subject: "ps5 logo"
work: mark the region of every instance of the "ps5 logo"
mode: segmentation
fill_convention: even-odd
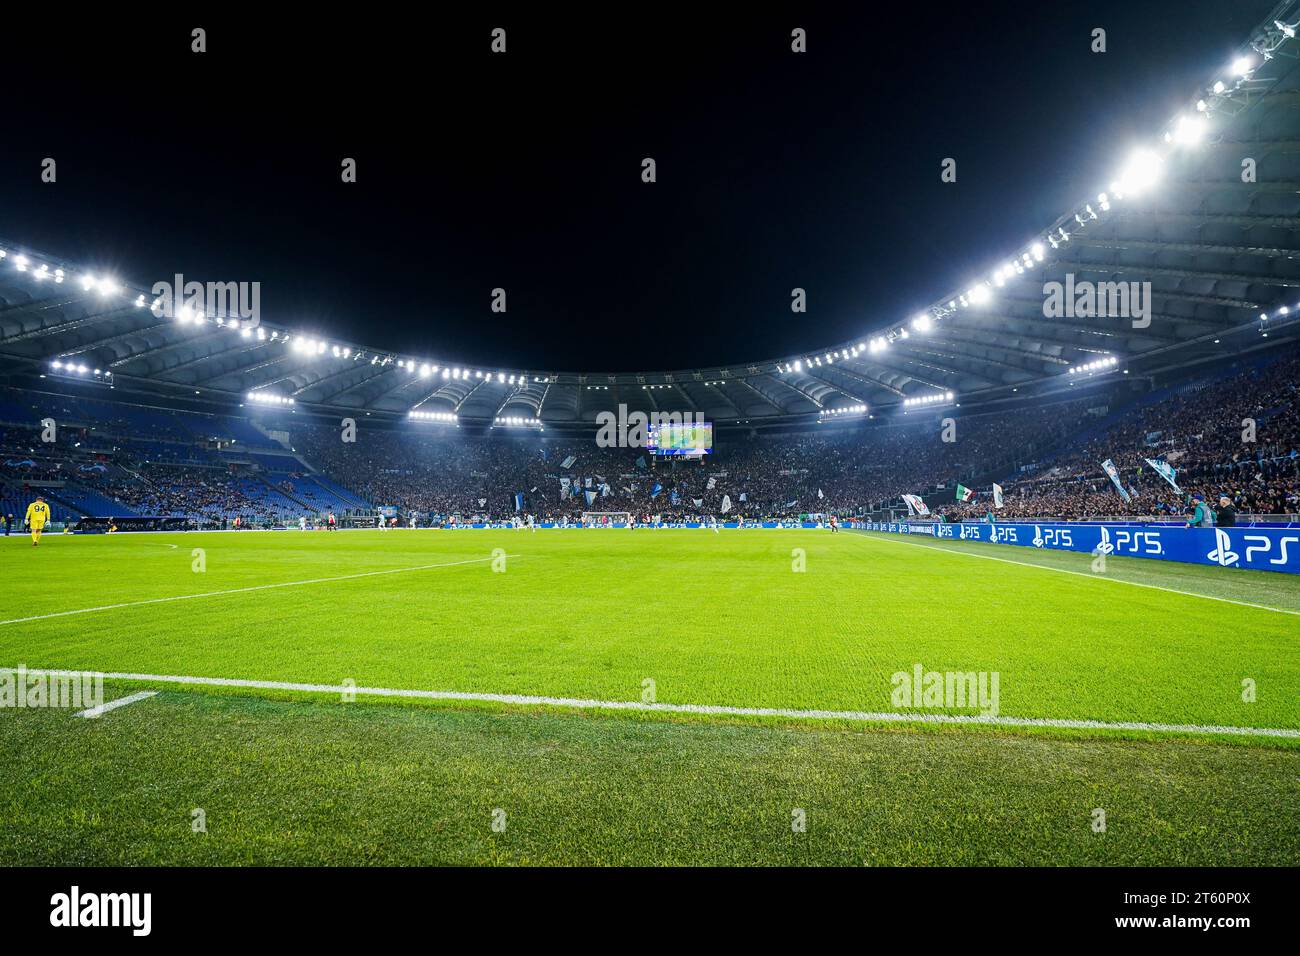
[[[1231,543],[1229,535],[1221,529],[1215,529],[1216,548],[1207,554],[1207,559],[1214,562],[1223,567],[1234,565],[1238,562],[1239,555],[1231,550]]]
[[[1164,553],[1160,538],[1159,532],[1147,531],[1136,531],[1116,530],[1116,549],[1121,553],[1127,550],[1131,553],[1144,554],[1156,556]]]
[[[1101,535],[1100,540],[1093,552],[1094,555],[1107,555],[1113,553],[1115,546],[1111,543],[1108,529],[1104,526],[1100,528]]]
[[[1060,549],[1073,549],[1072,535],[1070,529],[1060,528],[1049,528],[1045,530],[1035,524],[1034,529],[1035,533],[1031,543],[1037,548],[1050,547]]]
[[[1262,535],[1243,535],[1243,541],[1245,545],[1245,564],[1249,565],[1255,562],[1255,554],[1261,554],[1267,555],[1271,552],[1272,539]],[[1281,553],[1278,558],[1270,559],[1267,563],[1275,565],[1285,565],[1288,560],[1288,544],[1300,542],[1300,537],[1292,536],[1285,536],[1278,539]],[[1259,544],[1252,544],[1252,542],[1259,542]]]

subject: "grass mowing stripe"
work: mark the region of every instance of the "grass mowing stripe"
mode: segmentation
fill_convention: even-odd
[[[129,707],[105,720],[87,722],[50,708],[1,713],[0,865],[86,866],[209,865],[743,865],[1292,866],[1300,846],[1300,824],[1294,812],[1300,788],[1300,750],[1206,742],[1186,737],[1065,739],[1040,734],[911,732],[899,728],[815,729],[717,721],[627,720],[609,712],[505,711],[281,699],[170,688],[144,707]],[[1092,831],[1094,808],[1106,808],[1107,833]],[[193,809],[204,808],[206,832],[193,832]],[[805,832],[792,832],[793,809],[806,812]],[[505,830],[493,828],[495,807],[507,814]]]
[[[1,626],[124,608],[281,588],[324,583],[376,576],[419,571],[484,562],[494,560],[490,557],[409,567],[362,572],[352,574],[290,582],[282,582],[194,594],[163,597],[49,613],[0,621]],[[505,555],[509,558],[517,558],[521,555]]]
[[[859,532],[854,536],[861,539],[884,542],[943,552],[949,554],[972,557],[1077,576],[1091,580],[1106,581],[1182,595],[1284,614],[1300,616],[1300,611],[1292,610],[1200,593],[1099,575],[972,552],[941,547],[936,545],[899,540],[893,537],[877,537],[889,532]]]
[[[141,691],[77,713],[73,716],[85,718],[97,718],[108,712],[157,695],[158,691]]]
[[[1153,723],[1123,721],[1115,722],[1066,718],[1023,718],[990,716],[745,707],[722,705],[653,703],[638,701],[602,700],[529,695],[367,687],[229,678],[133,673],[106,673],[26,669],[26,674],[75,678],[97,675],[105,679],[172,683],[197,686],[215,686],[337,694],[345,690],[359,695],[586,709],[616,710],[720,716],[771,717],[804,720],[837,720],[871,722],[1062,728],[1272,737],[1300,739],[1300,729]],[[101,709],[112,709],[118,702]]]

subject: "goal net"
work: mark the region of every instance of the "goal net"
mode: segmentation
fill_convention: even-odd
[[[601,511],[585,511],[580,515],[583,525],[599,525],[606,524],[613,525],[621,523],[626,524],[630,521],[631,513],[624,511],[619,512]]]

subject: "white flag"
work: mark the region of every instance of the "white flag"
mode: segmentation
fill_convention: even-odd
[[[710,477],[707,482],[706,490],[714,490],[716,483],[716,477]]]
[[[821,489],[819,487],[818,492],[818,498],[819,500],[824,498],[824,495]]]
[[[729,495],[724,494],[721,505],[721,512],[726,513],[730,511],[732,506],[732,503]]]
[[[1003,507],[1003,490],[1000,485],[994,483],[992,487],[995,507],[999,509]]]

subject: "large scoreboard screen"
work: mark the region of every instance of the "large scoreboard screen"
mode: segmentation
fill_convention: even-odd
[[[712,448],[713,428],[712,423],[692,423],[678,424],[650,424],[647,433],[647,447],[653,454],[663,456],[700,456],[711,454]]]

